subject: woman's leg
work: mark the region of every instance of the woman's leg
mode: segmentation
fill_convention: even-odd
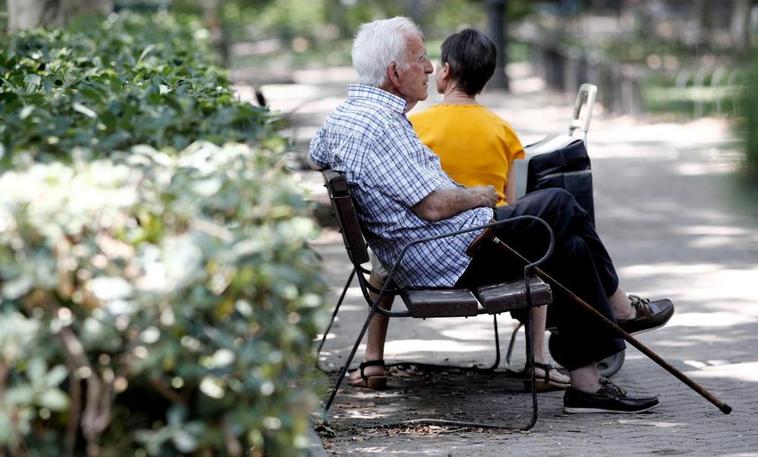
[[[545,337],[548,305],[533,307],[530,311],[530,316],[532,331],[532,344],[534,356],[534,362],[538,364],[548,365],[548,361],[545,350]],[[546,369],[539,366],[535,368],[535,373],[538,378],[547,380],[548,378],[553,381],[563,384],[568,384],[570,380],[569,377],[555,369],[551,370],[546,374]]]

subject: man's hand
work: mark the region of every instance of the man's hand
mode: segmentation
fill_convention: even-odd
[[[440,189],[432,192],[410,209],[419,217],[432,222],[449,218],[463,211],[478,207],[493,207],[497,201],[498,197],[493,186],[478,186],[469,188],[461,187],[462,188]]]
[[[481,206],[490,207],[494,207],[499,198],[493,186],[489,185],[485,186],[477,186],[469,188],[468,189],[476,194],[481,200],[481,204],[476,205],[475,207]]]

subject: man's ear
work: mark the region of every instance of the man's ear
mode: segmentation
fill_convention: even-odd
[[[393,86],[399,86],[399,75],[396,62],[391,62],[387,68],[387,79],[391,82]]]

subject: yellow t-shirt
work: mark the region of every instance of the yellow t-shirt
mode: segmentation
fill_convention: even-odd
[[[419,113],[411,115],[409,119],[421,141],[440,157],[442,168],[453,180],[465,186],[492,185],[500,197],[498,206],[505,205],[504,192],[510,167],[513,161],[524,157],[523,147],[510,125],[497,115],[481,105],[461,105],[439,104]]]

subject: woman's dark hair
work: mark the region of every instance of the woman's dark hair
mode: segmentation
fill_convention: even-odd
[[[449,63],[451,79],[456,82],[457,86],[468,95],[475,95],[481,92],[494,73],[497,53],[495,44],[484,34],[470,27],[448,37],[443,43],[441,49],[441,63]]]

